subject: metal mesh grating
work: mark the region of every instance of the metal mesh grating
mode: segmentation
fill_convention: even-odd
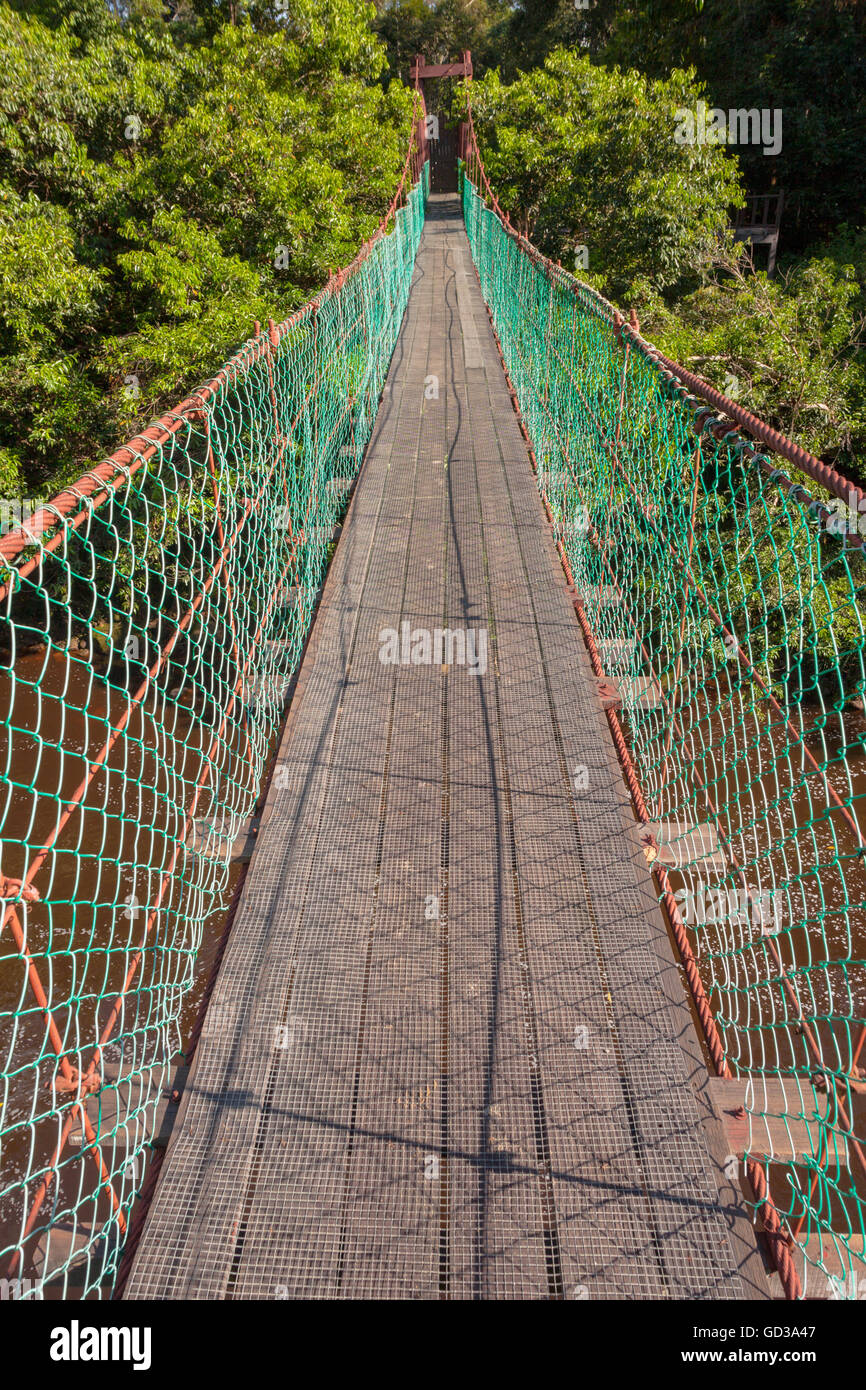
[[[626,831],[622,790],[595,690],[504,384],[455,197],[431,198],[404,325],[374,434],[324,592],[304,670],[308,680],[278,756],[286,784],[272,799],[126,1297],[376,1298],[739,1297],[748,1287],[690,1077],[700,1065],[679,1043],[692,1025],[653,898]],[[381,632],[407,621],[411,630],[473,629],[487,633],[486,669],[477,675],[458,662],[383,665]],[[592,768],[592,793],[577,802],[568,770],[576,760]]]

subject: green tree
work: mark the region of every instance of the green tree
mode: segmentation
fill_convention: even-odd
[[[471,100],[476,131],[489,175],[503,203],[538,246],[616,299],[629,299],[634,281],[647,282],[662,291],[701,271],[723,236],[729,205],[739,199],[737,163],[719,145],[677,145],[675,111],[695,104],[701,92],[690,73],[676,72],[664,80],[649,81],[638,72],[601,68],[573,50],[557,49],[536,69],[506,87],[495,73],[472,85]],[[576,247],[586,247],[588,275],[584,267]]]
[[[783,223],[784,248],[798,252],[833,233],[837,222],[863,223],[866,176],[866,6],[858,0],[666,0],[593,0],[587,9],[576,10],[571,0],[522,0],[516,7],[502,55],[504,76],[539,65],[558,44],[580,44],[598,63],[639,69],[651,78],[665,78],[676,69],[694,67],[706,88],[708,105],[724,109],[782,110],[783,139],[780,154],[768,158],[760,147],[738,147],[748,186],[760,194],[774,187],[784,189],[787,208]]]
[[[804,260],[770,280],[765,273],[752,271],[743,255],[719,254],[703,286],[670,305],[646,286],[636,294],[642,330],[664,352],[845,473],[862,476],[862,458],[866,443],[866,364],[863,315],[857,308],[861,292],[852,266],[842,267],[828,257]]]
[[[771,184],[784,189],[787,207],[783,222],[783,250],[796,252],[833,234],[839,221],[863,224],[866,165],[866,6],[846,0],[722,0],[720,4],[707,6],[701,16],[697,62],[715,105],[724,108],[770,108],[782,110],[783,140],[780,155],[767,159],[760,150],[745,145],[740,154],[749,185],[761,193]]]
[[[330,269],[348,262],[379,222],[400,176],[411,126],[412,96],[398,84],[383,93],[384,48],[369,28],[373,9],[359,0],[291,0],[286,9],[271,3],[229,7],[210,0],[186,0],[172,12],[156,15],[150,0],[130,0],[112,13],[103,0],[37,0],[37,14],[0,2],[0,54],[5,78],[0,94],[0,481],[17,474],[28,491],[45,490],[75,474],[216,369],[262,319],[284,317],[326,279]]]

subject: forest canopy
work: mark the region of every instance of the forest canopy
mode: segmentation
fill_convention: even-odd
[[[122,23],[103,0],[31,0],[0,6],[0,298],[0,491],[45,494],[209,374],[252,332],[254,321],[288,313],[326,280],[330,269],[348,262],[377,225],[398,182],[411,127],[412,95],[398,83],[383,89],[384,49],[370,28],[370,8],[355,0],[293,0],[290,13],[264,7],[233,22],[226,8],[194,2],[167,23],[163,5],[128,5]]]
[[[503,204],[541,248],[622,305],[637,310],[644,333],[672,356],[862,483],[866,482],[866,7],[846,0],[602,0],[578,7],[570,0],[522,0],[492,16],[479,47],[484,67],[472,85],[472,104],[486,166]],[[701,100],[709,109],[762,113],[779,124],[779,149],[769,156],[761,144],[677,145],[671,138],[676,108],[696,108]],[[770,277],[759,252],[750,265],[726,228],[746,197],[781,192],[784,196],[778,268]],[[433,7],[450,29],[461,0]],[[395,0],[384,8],[392,14],[415,0]],[[465,111],[465,90],[455,99],[455,115]],[[581,265],[574,264],[575,248],[583,248]]]
[[[7,497],[50,493],[214,372],[260,320],[284,317],[352,257],[383,216],[399,177],[413,114],[408,70],[417,51],[437,62],[473,51],[473,114],[490,177],[505,207],[541,248],[629,310],[658,345],[862,481],[866,448],[864,317],[866,310],[866,7],[843,0],[597,0],[585,7],[563,0],[252,0],[0,0],[0,439],[0,492]],[[785,136],[773,158],[751,146],[677,145],[670,137],[675,110],[700,103],[782,110]],[[747,194],[785,191],[779,266],[774,276],[742,262],[727,227]],[[435,94],[443,119],[465,117],[466,92],[454,82]]]

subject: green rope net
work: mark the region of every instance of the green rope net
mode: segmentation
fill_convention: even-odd
[[[0,1296],[88,1296],[110,1291],[163,1106],[172,1063],[189,1033],[203,982],[195,970],[204,935],[223,919],[230,884],[232,849],[256,806],[340,518],[366,446],[407,300],[428,188],[426,164],[387,232],[382,228],[349,269],[278,329],[256,334],[208,386],[0,542],[2,596],[0,699],[2,742],[0,991]]]
[[[644,844],[707,1001],[721,1111],[743,1142],[730,1156],[731,1174],[742,1177],[747,1156],[758,1185],[775,1208],[805,1294],[865,1297],[866,1110],[864,848],[856,811],[864,796],[864,555],[853,488],[852,509],[746,437],[694,396],[598,294],[552,264],[507,226],[463,168],[461,193],[472,254],[537,461],[538,479],[594,640],[597,674],[610,680],[644,808]]]

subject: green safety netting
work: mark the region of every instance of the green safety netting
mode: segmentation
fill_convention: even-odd
[[[208,386],[32,518],[21,533],[0,541],[2,774],[0,903],[0,1296],[81,1296],[110,1291],[146,1165],[172,1065],[189,1034],[201,981],[194,973],[206,927],[222,921],[230,885],[232,851],[256,804],[340,520],[369,437],[406,304],[430,179],[414,143],[415,185],[354,263],[279,328],[255,335]]]
[[[774,1204],[804,1293],[855,1297],[866,1288],[864,1254],[866,1017],[864,840],[857,821],[864,794],[864,562],[856,488],[833,495],[745,436],[689,392],[654,350],[598,294],[546,259],[504,222],[473,147],[461,174],[464,215],[475,264],[537,461],[538,477],[594,641],[598,675],[609,678],[645,810],[644,844],[697,967],[696,986],[708,1002],[721,1109],[740,1125],[743,1147],[730,1155],[732,1176],[747,1154],[757,1190]]]

